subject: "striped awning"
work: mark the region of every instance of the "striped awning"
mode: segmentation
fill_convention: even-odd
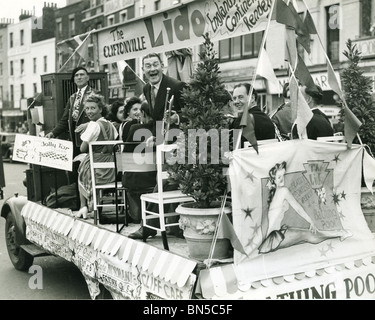
[[[98,226],[92,224],[92,223],[77,219],[72,216],[30,201],[23,207],[21,214],[25,218],[26,226],[32,222],[38,224],[52,231],[68,237],[71,240],[92,248],[96,251],[118,258],[121,262],[131,264],[161,279],[177,285],[182,288],[185,285],[196,266],[196,262],[164,250],[155,247],[145,243],[128,238],[125,236]]]
[[[251,296],[256,296],[257,290],[261,290],[263,288],[269,288],[282,285],[288,283],[298,282],[302,280],[317,277],[321,277],[325,275],[348,271],[370,266],[375,267],[375,256],[368,256],[363,258],[349,261],[327,267],[304,272],[281,276],[268,279],[265,279],[245,284],[241,284],[236,274],[236,266],[232,264],[201,270],[197,282],[195,293],[198,297],[206,299],[241,299],[246,298],[247,294],[252,292]]]

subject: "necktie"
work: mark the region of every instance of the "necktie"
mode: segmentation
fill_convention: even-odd
[[[79,90],[76,96],[76,97],[73,108],[72,117],[75,121],[77,121],[79,114],[80,105],[82,94],[81,95],[81,90]]]
[[[151,88],[151,112],[152,114],[155,107],[155,86],[152,85]]]

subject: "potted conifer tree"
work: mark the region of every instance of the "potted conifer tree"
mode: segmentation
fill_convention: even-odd
[[[187,88],[183,90],[184,107],[182,111],[182,117],[187,120],[180,123],[181,134],[177,141],[177,159],[173,164],[168,166],[169,177],[178,183],[181,191],[195,199],[194,203],[181,204],[176,210],[180,215],[180,228],[184,230],[184,236],[188,244],[190,256],[202,260],[207,258],[217,222],[217,218],[221,210],[221,201],[227,187],[227,177],[223,173],[227,165],[224,153],[223,146],[228,146],[228,121],[224,116],[227,111],[227,100],[228,94],[220,77],[220,73],[213,45],[207,33],[204,37],[204,50],[200,55],[201,59]],[[230,244],[228,239],[217,239],[213,258],[227,258],[230,253]],[[224,211],[226,215],[231,212],[230,205]]]

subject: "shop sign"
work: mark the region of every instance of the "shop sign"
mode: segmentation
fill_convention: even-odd
[[[328,91],[332,90],[328,82],[328,76],[327,72],[323,72],[321,73],[312,73],[311,75],[313,79],[315,84],[320,86],[321,87],[323,91]],[[289,81],[289,77],[278,77],[279,82],[281,86],[282,87],[283,87],[285,83]],[[335,72],[336,77],[339,83],[340,83],[340,76],[339,72]]]
[[[375,54],[375,38],[368,38],[370,39],[365,39],[353,40],[353,44],[355,44],[360,52],[362,57],[367,57],[374,56]]]

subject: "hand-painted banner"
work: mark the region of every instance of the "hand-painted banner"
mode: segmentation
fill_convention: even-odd
[[[50,139],[28,135],[17,134],[15,140],[13,155],[13,160],[16,161],[35,164],[54,168],[63,170],[72,171],[72,165],[73,147],[72,142],[58,139]]]
[[[357,145],[348,150],[346,144],[306,140],[295,140],[264,145],[260,147],[258,156],[252,149],[242,149],[234,151],[230,167],[230,175],[232,191],[232,206],[234,227],[247,255],[235,252],[235,259],[237,277],[245,282],[310,270],[373,253],[375,246],[374,238],[365,220],[360,205],[362,156],[365,149]]]
[[[272,7],[272,0],[200,0],[188,3],[188,4],[126,23],[98,31],[99,64],[113,63],[119,60],[125,60],[139,57],[152,52],[163,52],[185,48],[201,44],[203,40],[202,35],[208,32],[213,42],[245,34],[261,31],[266,28],[268,16]]]

